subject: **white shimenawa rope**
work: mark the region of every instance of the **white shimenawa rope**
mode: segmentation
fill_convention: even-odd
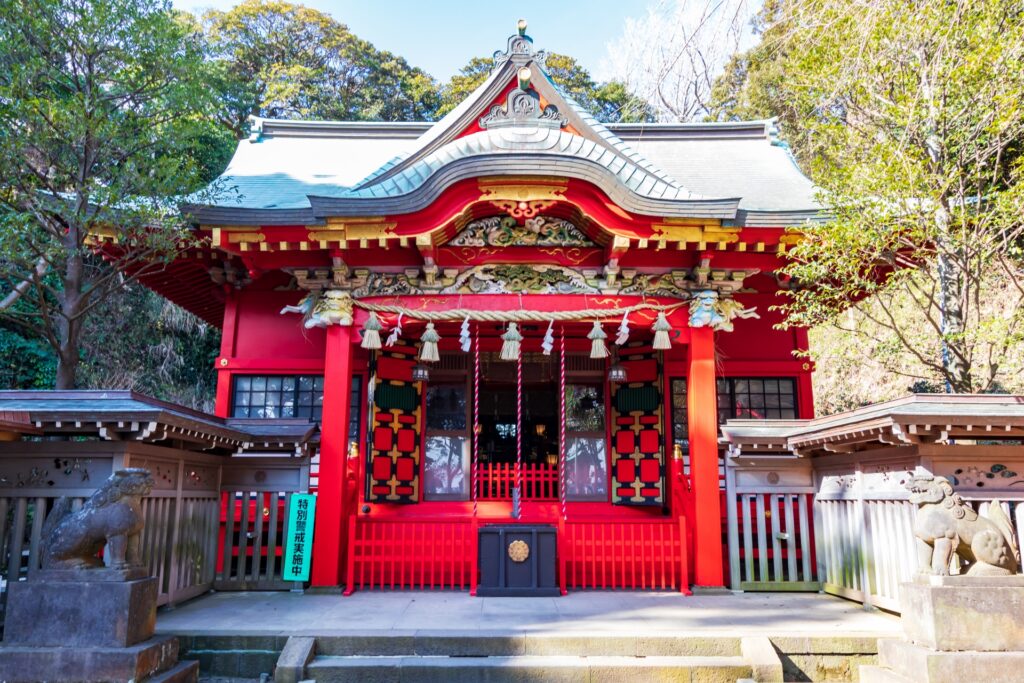
[[[518,309],[494,311],[460,308],[438,311],[417,310],[401,306],[369,303],[358,300],[352,300],[355,306],[371,312],[396,314],[400,314],[404,317],[425,321],[462,320],[466,318],[477,321],[497,322],[546,321],[568,321],[593,319],[616,318],[628,313],[643,310],[649,310],[659,312],[668,312],[689,304],[689,302],[661,305],[643,302],[629,307],[602,309],[590,309],[570,311],[539,311]]]

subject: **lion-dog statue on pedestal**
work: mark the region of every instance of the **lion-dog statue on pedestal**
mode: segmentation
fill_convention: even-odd
[[[916,476],[906,487],[911,491],[910,500],[918,506],[914,526],[914,534],[917,540],[920,574],[948,575],[952,557],[956,554],[970,566],[966,573],[970,576],[1002,576],[1015,574],[1018,568],[1019,558],[1010,521],[997,500],[990,504],[988,518],[980,516],[954,490],[951,483],[944,477]]]
[[[150,493],[154,483],[148,470],[139,468],[129,468],[115,471],[78,511],[72,511],[71,498],[63,497],[56,501],[43,526],[42,569],[92,569],[104,567],[98,553],[106,545],[111,569],[125,569],[142,566],[140,541],[144,523],[140,499]]]

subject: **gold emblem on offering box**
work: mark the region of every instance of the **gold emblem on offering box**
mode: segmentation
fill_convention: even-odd
[[[530,552],[528,544],[522,540],[515,540],[508,545],[508,557],[514,562],[520,563],[525,561],[528,559]]]

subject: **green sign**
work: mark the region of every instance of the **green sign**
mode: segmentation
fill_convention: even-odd
[[[309,581],[313,534],[313,524],[315,516],[316,494],[294,494],[291,499],[286,538],[282,578],[287,581]]]

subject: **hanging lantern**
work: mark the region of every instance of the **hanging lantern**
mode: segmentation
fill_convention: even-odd
[[[383,327],[375,312],[371,311],[367,320],[364,324],[362,332],[362,336],[361,347],[365,349],[381,349],[380,331]]]
[[[467,316],[462,323],[460,329],[460,345],[461,349],[464,353],[468,353],[471,349],[472,341],[470,331],[470,318]]]
[[[420,381],[425,382],[429,381],[429,368],[421,363],[417,363],[412,368],[411,372],[413,381]]]
[[[390,347],[396,344],[402,332],[402,325],[403,313],[399,313],[395,326],[385,342],[386,346]]]
[[[608,357],[609,353],[604,341],[608,336],[603,330],[599,321],[595,321],[592,330],[587,336],[592,340],[592,344],[590,356],[591,359],[599,359]]]
[[[654,334],[652,348],[656,350],[667,350],[671,348],[671,343],[669,333],[671,330],[671,326],[667,320],[665,313],[661,311],[652,327]]]
[[[616,361],[608,370],[608,378],[609,382],[618,383],[625,383],[627,380],[627,373],[625,368]]]
[[[542,341],[541,347],[543,355],[550,356],[552,352],[554,344],[553,329],[554,320],[550,321]]]
[[[520,355],[520,343],[523,338],[519,331],[515,322],[510,322],[507,331],[502,336],[503,344],[500,356],[502,360],[510,361],[519,359]]]
[[[420,338],[422,345],[420,351],[419,360],[429,362],[436,362],[440,360],[438,350],[438,343],[441,339],[439,334],[436,331],[433,322],[428,322],[424,331]]]

